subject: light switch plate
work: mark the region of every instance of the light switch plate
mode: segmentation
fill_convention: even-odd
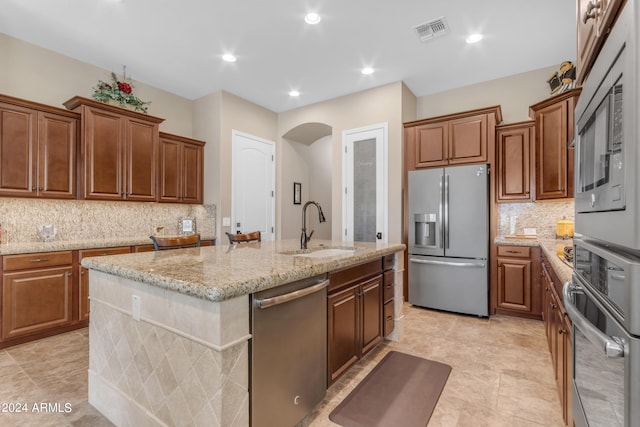
[[[231,226],[231,222],[230,217],[223,217],[223,226],[227,227],[230,226]]]

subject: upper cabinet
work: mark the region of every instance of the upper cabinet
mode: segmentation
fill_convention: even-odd
[[[497,187],[496,197],[498,202],[532,201],[533,197],[531,188],[534,180],[532,174],[534,162],[534,121],[529,121],[498,126],[496,129]]]
[[[205,142],[160,132],[160,173],[158,194],[160,201],[198,204],[203,202],[203,169],[204,147]]]
[[[489,162],[490,157],[489,150],[494,141],[495,127],[502,119],[500,106],[477,110],[405,123],[405,132],[406,166],[407,170],[458,164],[485,163]]]
[[[76,198],[76,150],[79,114],[2,95],[0,95],[0,196],[25,197]]]
[[[82,97],[74,97],[63,104],[68,108],[81,113],[82,118],[81,122],[80,161],[82,178],[80,196],[85,199],[147,201],[157,201],[157,188],[159,140],[159,125],[163,119],[123,109]]]
[[[562,93],[530,107],[530,116],[535,120],[535,172],[536,200],[566,198],[573,198],[574,150],[568,147],[573,139],[574,127],[574,108],[579,96],[581,89],[579,88]]]
[[[589,72],[597,55],[625,0],[577,0],[577,83],[581,85]]]

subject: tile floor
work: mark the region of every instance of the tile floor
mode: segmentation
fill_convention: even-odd
[[[331,411],[376,364],[388,351],[395,350],[450,364],[453,369],[431,419],[428,427],[508,427],[563,427],[561,410],[542,322],[503,316],[496,316],[485,319],[426,310],[405,305],[405,338],[400,342],[383,342],[330,388],[323,403],[300,424],[314,427],[335,426],[328,418]],[[0,426],[84,426],[95,427],[112,425],[87,402],[88,328],[31,343],[0,350]],[[27,403],[28,413],[8,413],[14,403]],[[48,412],[34,412],[33,405],[48,404]]]

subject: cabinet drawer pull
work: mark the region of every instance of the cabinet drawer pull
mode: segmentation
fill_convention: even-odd
[[[393,286],[393,284],[390,284],[386,285],[387,290],[388,289],[391,289]]]
[[[387,320],[390,321],[388,320],[393,320],[393,316],[390,315],[386,317],[386,321]]]
[[[514,250],[506,250],[507,253],[518,254],[521,252]]]
[[[43,262],[50,261],[50,259],[48,258],[34,258],[36,259],[31,259],[30,262],[34,263],[39,262]]]

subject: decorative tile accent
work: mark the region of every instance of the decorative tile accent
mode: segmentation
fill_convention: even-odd
[[[209,348],[172,333],[162,328],[133,320],[130,316],[100,303],[92,304],[92,321],[90,325],[90,370],[98,377],[114,386],[130,401],[142,406],[158,419],[169,425],[180,426],[211,425],[233,425],[234,420],[246,420],[248,416],[248,342],[244,341],[221,352]]]

